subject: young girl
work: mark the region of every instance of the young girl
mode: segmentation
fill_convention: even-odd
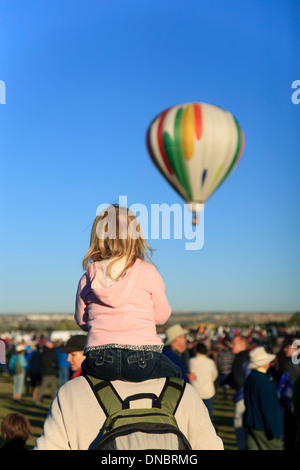
[[[83,260],[83,267],[86,272],[79,281],[76,299],[75,320],[81,329],[88,332],[85,348],[86,358],[82,365],[82,374],[88,374],[108,380],[125,380],[137,382],[152,378],[181,376],[180,370],[162,353],[163,343],[156,333],[156,325],[163,325],[172,313],[167,299],[163,280],[153,264],[147,252],[148,249],[152,255],[152,250],[143,238],[137,218],[132,212],[117,205],[111,205],[96,217],[92,229],[89,249]],[[145,256],[150,262],[146,261]]]

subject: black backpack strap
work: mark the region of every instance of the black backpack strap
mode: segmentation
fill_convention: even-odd
[[[111,383],[111,382],[93,377],[89,375],[82,375],[87,380],[97,400],[104,412],[107,417],[116,412],[122,410],[123,401]]]
[[[155,394],[139,394],[128,397],[124,402],[121,398],[111,383],[111,382],[93,377],[89,375],[83,375],[89,384],[97,400],[107,417],[123,409],[129,408],[129,402],[136,399],[146,398],[150,398],[155,400],[153,407],[159,408],[163,407],[166,408],[174,415],[179,405],[185,389],[186,383],[183,379],[171,377],[166,379],[166,381],[159,397],[157,399]]]
[[[183,378],[168,377],[163,388],[159,397],[154,407],[158,407],[159,408],[163,407],[168,409],[174,415],[176,412],[186,387],[186,383]]]
[[[151,399],[154,403],[157,399],[157,397],[155,394],[149,393],[142,393],[134,395],[133,395],[126,398],[123,402],[123,409],[129,409],[131,401],[145,399]]]

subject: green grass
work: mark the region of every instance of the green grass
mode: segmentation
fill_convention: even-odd
[[[236,438],[233,426],[233,418],[234,410],[233,395],[233,391],[229,390],[224,393],[224,391],[220,389],[217,389],[214,405],[214,423],[217,429],[217,433],[223,441],[224,446],[225,450],[237,450]]]
[[[33,435],[26,443],[26,447],[30,449],[34,446],[36,438],[39,437],[42,432],[44,421],[47,415],[51,402],[51,397],[46,395],[41,405],[36,405],[33,401],[31,396],[23,395],[21,403],[15,402],[12,397],[13,389],[13,377],[0,375],[0,423],[7,414],[12,413],[21,413],[26,416],[30,423]],[[233,405],[232,392],[230,389],[225,396],[224,391],[218,390],[216,395],[214,409],[214,420],[217,432],[223,441],[225,450],[237,450],[236,441],[233,426]],[[0,447],[3,447],[3,440],[0,436]]]
[[[13,400],[13,380],[11,376],[6,376],[0,375],[0,423],[6,415],[10,413],[20,413],[26,416],[31,425],[32,435],[28,440],[26,444],[26,448],[30,449],[34,446],[36,438],[41,435],[44,421],[47,415],[51,402],[51,397],[45,396],[42,405],[37,405],[33,402],[32,397],[23,395],[22,400],[20,403]],[[0,438],[0,447],[2,447],[4,442],[2,436]]]

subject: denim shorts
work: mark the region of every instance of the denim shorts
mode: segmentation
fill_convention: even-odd
[[[150,379],[165,377],[181,377],[181,371],[174,363],[163,354],[155,351],[147,350],[138,350],[115,348],[109,348],[107,349],[99,349],[89,350],[86,354],[86,358],[82,364],[81,375],[87,374],[101,379],[110,380],[124,380],[134,382],[139,382]]]

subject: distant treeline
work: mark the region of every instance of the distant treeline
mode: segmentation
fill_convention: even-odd
[[[293,314],[293,316],[286,322],[286,326],[300,326],[300,311]]]
[[[0,334],[6,332],[17,330],[25,332],[38,332],[42,331],[47,332],[53,331],[53,329],[62,331],[65,330],[78,330],[79,328],[73,319],[61,318],[63,319],[54,319],[45,321],[25,318],[19,318],[19,322],[9,316],[5,320],[5,315],[0,316]],[[244,319],[239,318],[233,319],[228,325],[227,321],[223,323],[221,319],[218,321],[212,317],[209,322],[207,315],[205,319],[199,317],[192,319],[190,315],[186,313],[186,315],[172,315],[168,322],[157,329],[164,330],[166,327],[175,322],[182,323],[187,327],[191,327],[197,324],[212,324],[224,326],[233,326],[238,328],[243,327],[248,327],[254,324],[252,319],[251,321],[251,316]],[[285,321],[280,316],[277,321],[275,313],[272,320],[266,318],[266,322],[261,319],[258,324],[266,328],[272,325],[284,327],[300,327],[300,311],[291,315]]]

